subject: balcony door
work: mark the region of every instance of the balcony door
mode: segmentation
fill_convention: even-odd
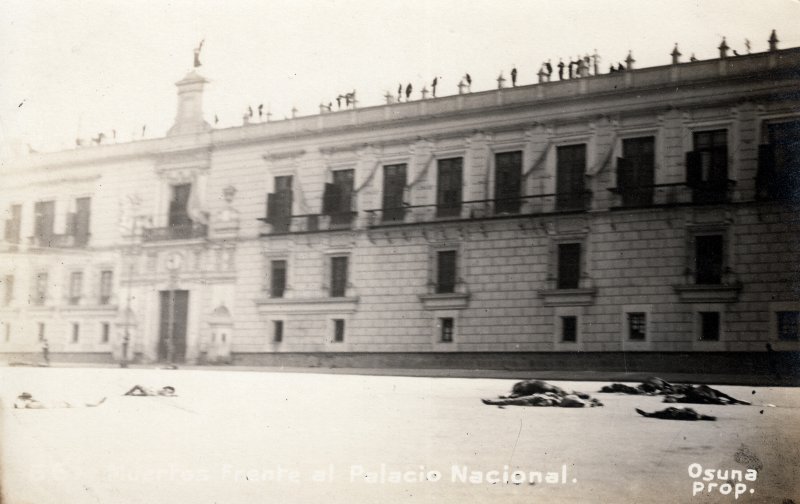
[[[191,192],[191,184],[179,184],[172,186],[172,196],[169,207],[168,226],[171,228],[191,226],[192,221],[188,213],[188,203]]]
[[[187,323],[189,291],[183,290],[170,290],[168,291],[160,291],[160,317],[158,355],[158,360],[166,362],[185,362]]]

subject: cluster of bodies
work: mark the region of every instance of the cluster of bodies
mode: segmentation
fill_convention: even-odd
[[[21,409],[38,409],[61,408],[86,407],[96,407],[105,402],[107,398],[103,398],[98,401],[89,403],[72,403],[64,401],[47,402],[36,399],[29,392],[22,392],[17,398],[14,403],[14,408]],[[159,389],[150,388],[139,385],[136,385],[122,395],[127,396],[144,397],[148,396],[177,397],[174,387],[170,386],[165,386]]]
[[[736,399],[720,391],[704,385],[673,384],[652,376],[635,387],[619,383],[601,387],[600,393],[619,393],[635,395],[664,396],[664,403],[680,403],[722,405],[747,405],[751,403]],[[588,394],[575,391],[569,392],[546,382],[538,380],[526,380],[515,384],[510,395],[492,399],[482,399],[483,403],[503,407],[508,405],[552,407],[594,407],[603,406],[602,402]],[[700,420],[715,421],[716,417],[700,414],[691,408],[669,407],[663,410],[649,413],[636,408],[636,412],[645,417],[662,419],[695,421]]]
[[[664,396],[664,403],[682,403],[716,405],[749,405],[749,402],[739,400],[705,385],[673,384],[652,376],[635,387],[619,383],[601,387],[600,393],[619,393],[635,395]],[[569,392],[559,387],[540,380],[526,380],[514,384],[511,395],[501,396],[496,399],[482,399],[482,403],[502,407],[510,405],[525,406],[579,408],[604,406],[601,401],[585,393],[575,391]],[[30,393],[24,392],[19,395],[14,403],[14,408],[23,409],[67,408],[78,407],[96,407],[105,402],[105,397],[94,403],[45,402],[35,399]],[[636,408],[637,413],[645,417],[676,420],[716,420],[716,417],[699,414],[694,409],[669,407],[663,410],[649,413]],[[174,387],[168,386],[156,389],[136,385],[122,395],[142,397],[150,396],[177,397]]]

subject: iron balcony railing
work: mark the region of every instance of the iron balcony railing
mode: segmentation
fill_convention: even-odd
[[[453,220],[463,220],[537,215],[560,212],[583,212],[589,208],[592,194],[590,190],[579,193],[571,193],[549,194],[508,198],[465,201],[457,204],[437,205],[410,205],[399,208],[391,208],[367,210],[367,226],[372,227]]]
[[[52,248],[81,248],[87,246],[91,235],[89,234],[76,235],[72,234],[52,234],[48,235],[34,236],[29,237],[29,242],[33,247]]]
[[[685,205],[698,205],[728,203],[731,201],[736,183],[733,179],[713,182],[703,182],[695,184],[689,184],[685,182],[609,188],[608,190],[615,195],[616,201],[612,204],[611,209],[630,208],[642,208],[660,206]]]
[[[327,231],[352,229],[356,220],[357,212],[356,211],[345,212],[326,214],[306,214],[286,216],[259,218],[259,220],[269,225],[269,230],[266,234],[272,235],[283,234]]]
[[[183,240],[205,238],[208,234],[208,229],[207,225],[198,223],[191,223],[187,224],[175,225],[165,227],[153,228],[147,228],[143,229],[142,236],[143,241],[147,242],[171,240]]]

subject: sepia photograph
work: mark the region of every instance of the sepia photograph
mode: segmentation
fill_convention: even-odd
[[[0,5],[0,504],[491,503],[800,503],[800,0],[233,0],[81,0],[1,0]]]

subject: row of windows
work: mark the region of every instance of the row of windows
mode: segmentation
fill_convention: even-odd
[[[698,327],[695,335],[699,341],[719,341],[721,333],[721,313],[714,311],[701,311],[696,313]],[[800,311],[779,311],[775,312],[777,328],[777,338],[782,341],[800,341]],[[625,317],[625,330],[626,338],[632,342],[645,342],[648,337],[648,328],[647,313],[643,312],[626,312]],[[560,316],[560,341],[566,343],[578,343],[578,316],[572,315]],[[454,343],[455,325],[455,319],[451,317],[439,317],[437,321],[437,338],[440,343]],[[330,341],[337,343],[345,342],[345,319],[332,319]],[[272,320],[272,338],[275,343],[281,343],[284,339],[284,320]]]
[[[69,326],[69,343],[76,344],[81,342],[81,335],[83,326],[79,323],[73,321]],[[110,342],[111,326],[110,322],[100,322],[99,327],[99,343],[106,344]],[[12,336],[14,332],[14,325],[8,321],[3,324],[3,340],[6,344],[12,342]],[[38,341],[43,342],[47,337],[47,325],[43,322],[37,322],[37,335]]]
[[[45,271],[36,273],[31,290],[31,303],[38,306],[45,305],[48,297],[49,274]],[[79,305],[84,296],[84,273],[80,271],[70,272],[67,295],[67,300],[69,305]],[[99,294],[97,299],[98,305],[108,305],[111,301],[113,290],[113,271],[103,269],[100,273]],[[15,275],[6,275],[2,277],[3,289],[3,305],[8,306],[13,302],[15,289]]]
[[[697,203],[719,203],[727,200],[729,187],[727,129],[694,132],[694,150],[686,154],[686,185],[691,189],[691,201]],[[766,125],[768,143],[761,148],[757,191],[761,197],[780,197],[790,182],[800,182],[800,148],[794,140],[800,133],[800,120]],[[655,203],[656,191],[676,184],[656,185],[655,180],[655,136],[622,139],[622,156],[617,159],[617,187],[613,190],[618,193],[623,207],[651,206]],[[580,210],[586,208],[588,192],[585,183],[586,161],[586,143],[556,147],[556,167],[555,210]],[[523,151],[495,153],[494,214],[520,214],[524,198]],[[435,217],[457,217],[462,214],[463,194],[463,157],[437,159]],[[349,225],[354,215],[354,169],[332,171],[332,183],[325,184],[321,214],[330,216],[332,226]],[[408,209],[406,194],[408,187],[406,164],[383,165],[383,195],[380,217],[383,222],[402,222]],[[292,176],[279,176],[274,179],[275,192],[268,195],[266,221],[272,224],[274,233],[290,231],[293,197]],[[774,184],[777,179],[786,184]]]
[[[696,284],[717,285],[722,283],[725,269],[724,240],[723,235],[714,234],[695,236],[694,265],[694,280]],[[556,288],[561,289],[579,289],[584,259],[581,243],[559,243],[557,247]],[[458,254],[456,250],[441,250],[436,253],[434,293],[455,293],[460,279],[458,272]],[[330,259],[330,282],[328,290],[329,297],[345,297],[348,280],[348,256],[335,256]],[[287,260],[271,260],[269,292],[272,298],[284,298],[287,286]]]
[[[77,247],[87,246],[90,237],[91,197],[81,197],[74,200],[71,211],[66,214],[65,234],[56,236],[54,228],[55,220],[55,200],[34,202],[34,237],[36,246]],[[4,233],[5,241],[12,244],[19,244],[21,239],[22,205],[12,204],[8,209],[8,217],[5,222]]]

